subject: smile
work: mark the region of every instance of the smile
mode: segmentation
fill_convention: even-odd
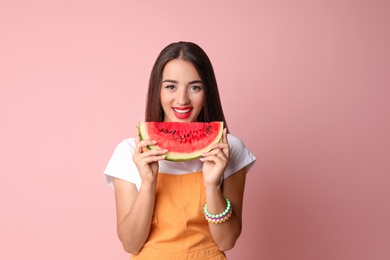
[[[173,113],[177,119],[181,119],[183,120],[189,118],[191,114],[193,108],[191,107],[172,107]]]
[[[184,114],[189,112],[191,109],[187,109],[183,110],[173,108],[174,111],[180,114]]]

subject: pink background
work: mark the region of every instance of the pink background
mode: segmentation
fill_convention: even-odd
[[[355,259],[390,260],[390,101],[390,51],[390,2],[386,0],[359,1],[349,0],[169,1],[48,0],[44,1],[0,0],[0,152],[2,185],[0,191],[0,259],[128,259],[116,236],[114,197],[113,191],[105,184],[102,173],[117,143],[125,138],[133,136],[135,124],[143,119],[147,81],[152,64],[161,48],[173,41],[184,40],[196,42],[202,46],[213,61],[227,118],[231,132],[240,137],[258,158],[258,162],[249,174],[245,196],[243,233],[234,249],[228,252],[230,259],[304,260]]]

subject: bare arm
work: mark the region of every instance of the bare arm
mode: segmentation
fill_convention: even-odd
[[[226,130],[225,128],[223,135],[222,142],[218,144],[213,145],[211,151],[202,155],[205,156],[201,159],[204,163],[203,168],[203,174],[205,186],[207,208],[211,214],[218,214],[223,212],[226,207],[225,197],[231,201],[231,205],[233,209],[233,214],[231,218],[225,222],[220,224],[216,224],[210,223],[209,225],[212,238],[222,252],[233,248],[241,232],[242,226],[242,222],[241,218],[242,214],[243,195],[244,191],[246,174],[246,169],[245,167],[234,174],[225,179],[223,183],[223,189],[220,185],[220,179],[230,160],[230,148],[228,143]]]
[[[125,251],[135,255],[139,253],[145,242],[149,234],[154,205],[158,170],[158,161],[164,159],[166,151],[160,150],[144,150],[145,145],[156,144],[149,140],[144,140],[140,141],[138,127],[136,133],[136,146],[133,157],[133,160],[136,165],[142,180],[139,192],[135,185],[126,181],[114,178],[114,184],[117,218],[117,228],[118,236],[122,244]]]
[[[206,197],[209,213],[216,214],[223,212],[226,207],[225,197],[229,199],[233,210],[233,214],[229,220],[220,224],[209,224],[211,234],[214,241],[222,252],[233,248],[237,240],[241,233],[242,227],[242,216],[243,198],[246,175],[246,168],[244,168],[224,180],[223,191],[218,187],[210,187],[206,188]]]
[[[121,241],[123,246],[126,251],[132,254],[138,254],[145,242],[148,236],[150,228],[155,198],[155,185],[141,185],[139,192],[135,185],[126,181],[114,178],[114,184],[116,204],[117,220],[117,228],[118,236]]]

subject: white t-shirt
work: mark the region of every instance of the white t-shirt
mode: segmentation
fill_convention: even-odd
[[[136,166],[132,159],[135,147],[135,138],[128,138],[118,144],[104,172],[104,176],[109,186],[113,188],[113,178],[119,178],[135,184],[138,190],[139,190],[141,183],[140,175]],[[238,138],[230,134],[227,135],[230,148],[230,161],[223,174],[223,178],[226,178],[235,173],[246,166],[246,171],[249,172],[250,168],[254,165],[256,158],[245,146],[243,142]],[[182,162],[175,162],[163,160],[159,162],[159,172],[171,174],[183,174],[202,171],[203,162],[198,159]]]

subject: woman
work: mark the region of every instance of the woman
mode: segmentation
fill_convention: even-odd
[[[146,146],[157,143],[152,140],[140,140],[137,127],[134,138],[126,139],[117,146],[105,170],[105,177],[109,184],[114,187],[116,203],[118,236],[125,250],[131,254],[131,259],[226,259],[224,251],[232,249],[241,232],[243,195],[246,174],[253,165],[256,159],[238,138],[228,133],[226,126],[221,143],[212,146],[210,152],[204,153],[202,158],[185,162],[172,162],[164,160],[167,150],[143,150]],[[227,127],[220,100],[216,80],[210,60],[206,54],[198,45],[188,42],[171,43],[162,50],[153,67],[150,77],[145,121],[188,122],[200,122],[223,121]],[[224,223],[215,223],[214,219],[218,213]]]

